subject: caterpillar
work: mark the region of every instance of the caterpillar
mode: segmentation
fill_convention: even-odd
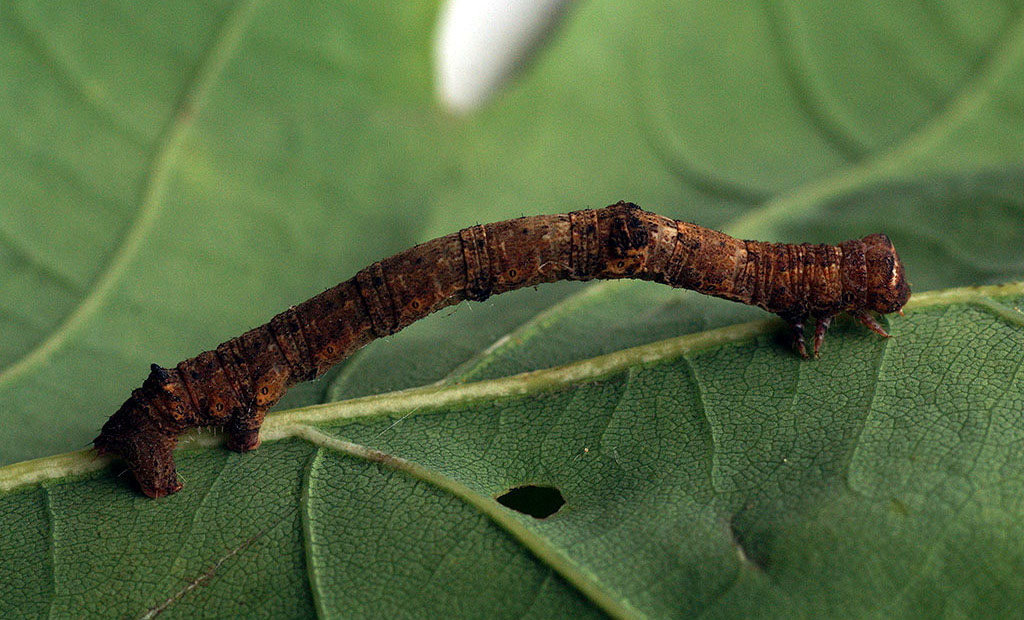
[[[146,380],[107,421],[93,443],[97,453],[118,455],[127,462],[143,493],[155,499],[180,490],[172,453],[179,435],[192,427],[223,426],[229,449],[242,453],[259,447],[259,430],[266,412],[294,384],[313,379],[376,338],[385,337],[431,313],[464,300],[479,301],[507,291],[554,281],[628,278],[649,280],[759,307],[781,316],[791,327],[796,351],[807,358],[803,326],[810,316],[817,320],[812,351],[817,356],[833,315],[845,311],[882,336],[889,336],[869,313],[899,312],[911,295],[902,264],[888,236],[876,234],[834,245],[770,243],[738,240],[723,233],[648,212],[631,203],[621,202],[607,207],[554,215],[531,216],[473,227],[429,241],[368,266],[348,280],[278,314],[267,323],[167,369],[154,364]]]

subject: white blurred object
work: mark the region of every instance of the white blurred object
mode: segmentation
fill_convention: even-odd
[[[523,65],[533,54],[573,0],[447,0],[440,14],[435,44],[435,79],[439,98],[446,107],[455,112],[465,113],[477,108],[490,99],[505,83],[516,69]]]

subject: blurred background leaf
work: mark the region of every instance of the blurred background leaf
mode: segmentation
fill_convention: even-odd
[[[916,289],[1002,280],[1021,273],[1020,162],[1024,160],[1024,23],[1019,2],[956,2],[829,9],[789,2],[762,7],[646,0],[642,2],[591,1],[576,5],[551,43],[511,88],[474,116],[450,117],[433,102],[430,40],[438,7],[431,1],[394,6],[171,3],[156,9],[129,4],[6,3],[0,16],[2,199],[0,225],[0,462],[7,463],[83,446],[152,363],[170,364],[224,340],[348,276],[367,263],[458,227],[515,216],[601,206],[625,197],[651,210],[756,238],[825,241],[881,230],[894,233]],[[335,374],[294,393],[284,407],[441,380],[498,374],[548,365],[753,316],[757,312],[650,285],[565,285],[520,292],[437,316],[363,352]],[[494,352],[485,350],[509,333],[530,335]]]

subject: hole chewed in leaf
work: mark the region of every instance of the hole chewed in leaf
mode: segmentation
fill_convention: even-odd
[[[523,485],[509,490],[496,498],[499,503],[511,509],[538,519],[544,519],[558,512],[566,502],[560,491],[556,487],[537,485]]]

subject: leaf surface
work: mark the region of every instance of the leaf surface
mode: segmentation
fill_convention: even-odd
[[[838,324],[828,357],[802,361],[777,344],[778,321],[742,324],[626,350],[555,369],[453,387],[432,387],[277,414],[264,427],[264,445],[255,453],[235,455],[194,433],[194,447],[177,452],[185,490],[157,502],[133,492],[127,479],[84,452],[0,470],[0,514],[7,532],[0,582],[5,615],[30,613],[142,615],[148,608],[183,616],[235,614],[246,608],[268,615],[332,615],[562,617],[569,615],[769,617],[983,615],[1019,608],[1021,590],[1001,586],[1024,562],[1024,531],[1015,525],[1024,517],[1024,469],[1018,457],[1024,406],[1024,283],[919,296],[905,316],[889,322],[894,337],[886,341],[847,321]],[[494,498],[522,484],[557,487],[566,503],[551,517],[536,519],[502,506]]]
[[[940,4],[899,17],[916,36],[903,37],[888,13],[825,13],[794,3],[761,11],[649,1],[582,4],[518,84],[486,110],[467,118],[448,118],[432,103],[429,44],[436,8],[432,2],[292,9],[270,3],[167,5],[159,12],[97,3],[92,12],[71,10],[63,3],[11,3],[0,18],[6,88],[0,98],[5,190],[0,217],[0,332],[0,464],[76,448],[88,442],[153,361],[167,365],[207,348],[334,284],[375,259],[466,225],[529,213],[558,212],[628,198],[650,209],[750,237],[823,241],[896,228],[872,195],[889,194],[913,222],[931,212],[933,199],[976,208],[971,236],[962,236],[956,261],[969,264],[986,251],[1003,265],[943,276],[946,259],[934,241],[893,230],[902,252],[913,255],[916,290],[1019,277],[1020,223],[1004,226],[1008,201],[979,199],[972,188],[1016,188],[1024,147],[1020,118],[1024,64],[1024,23],[1016,3]],[[368,349],[330,379],[295,391],[283,407],[410,387],[432,381],[497,376],[565,362],[757,316],[746,309],[700,301],[655,287],[587,289],[569,284],[495,298],[487,311],[464,306]],[[907,64],[867,79],[849,66],[888,66],[894,48]],[[452,332],[461,338],[440,349],[435,344]],[[832,41],[860,41],[855,52]]]
[[[294,389],[265,430],[267,444],[253,455],[229,455],[209,433],[178,456],[186,490],[160,503],[137,496],[119,466],[80,452],[0,469],[0,616],[392,615],[521,616],[998,616],[1019,611],[1024,544],[1020,527],[1021,287],[920,294],[931,289],[1004,282],[1024,278],[1024,10],[1019,2],[940,2],[822,8],[796,0],[755,7],[659,0],[579,2],[547,49],[493,105],[469,117],[449,118],[433,103],[430,48],[437,3],[163,3],[157,7],[106,3],[8,2],[0,17],[0,466],[82,447],[142,378],[149,363],[172,364],[245,330],[393,252],[470,224],[631,201],[661,213],[763,240],[831,242],[886,231],[902,254],[915,292],[914,311],[888,323],[896,338],[884,342],[843,320],[830,333],[822,361],[805,364],[788,353],[780,327],[758,310],[645,283],[557,284],[459,306],[368,347],[323,380]],[[503,508],[494,497],[523,483],[553,485],[568,503],[541,521]]]

